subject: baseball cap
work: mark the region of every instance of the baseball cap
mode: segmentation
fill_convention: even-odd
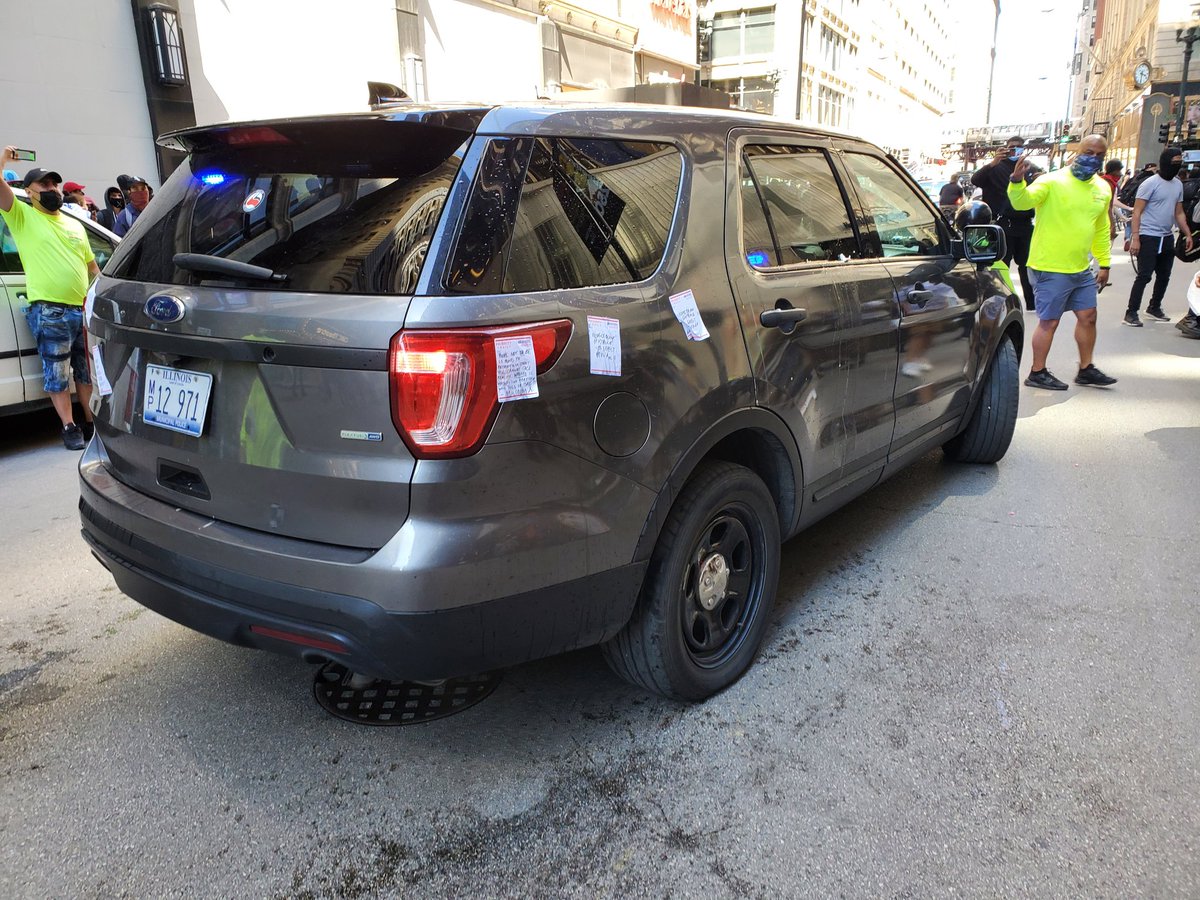
[[[42,168],[33,168],[26,173],[23,180],[23,187],[27,188],[34,184],[47,178],[56,183],[61,184],[62,180],[61,175],[55,171]]]
[[[73,181],[69,181],[62,185],[64,193],[82,192],[85,190],[85,186]]]
[[[142,177],[134,175],[125,175],[126,183],[126,190],[133,185],[138,184],[144,184],[149,188],[149,184],[148,180]]]

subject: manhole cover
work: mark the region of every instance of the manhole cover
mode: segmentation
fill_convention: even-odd
[[[477,703],[492,693],[500,680],[500,673],[489,673],[448,679],[435,685],[404,681],[377,680],[364,683],[344,666],[330,662],[319,668],[314,681],[314,694],[317,701],[325,710],[337,717],[362,724],[379,725],[405,725],[429,721],[457,713]]]

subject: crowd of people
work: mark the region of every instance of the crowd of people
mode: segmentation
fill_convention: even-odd
[[[1046,174],[1031,163],[1020,137],[1011,137],[989,162],[969,177],[975,193],[969,200],[963,185],[953,181],[942,190],[939,204],[949,214],[962,204],[987,207],[987,215],[1004,229],[1007,248],[1004,266],[1016,261],[1025,308],[1036,313],[1039,322],[1032,339],[1032,366],[1025,385],[1052,390],[1066,390],[1068,385],[1051,374],[1044,365],[1059,322],[1067,310],[1075,314],[1080,367],[1075,384],[1105,387],[1118,381],[1097,369],[1092,361],[1095,342],[1098,293],[1108,285],[1112,244],[1123,231],[1123,248],[1133,258],[1135,274],[1122,319],[1127,326],[1142,327],[1142,305],[1147,287],[1154,282],[1144,315],[1153,322],[1171,322],[1162,304],[1175,262],[1200,260],[1200,240],[1193,240],[1193,223],[1200,227],[1200,168],[1185,170],[1181,148],[1165,147],[1157,163],[1146,163],[1135,172],[1125,172],[1121,160],[1107,159],[1107,143],[1101,135],[1086,137],[1071,165]],[[1184,337],[1200,340],[1200,275],[1190,277],[1187,312],[1175,324]]]
[[[87,195],[85,185],[69,180],[61,183],[60,187],[63,198],[62,210],[81,218],[88,218],[120,236],[124,236],[153,196],[153,190],[148,181],[140,176],[124,174],[116,176],[117,184],[107,188],[104,194],[104,207],[100,208],[91,196]],[[3,180],[7,186],[25,188],[24,179],[13,170],[5,168],[3,172]]]

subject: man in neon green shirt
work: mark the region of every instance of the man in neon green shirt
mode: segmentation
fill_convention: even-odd
[[[1050,373],[1045,365],[1055,332],[1065,311],[1072,310],[1076,317],[1075,339],[1079,350],[1079,370],[1074,380],[1078,385],[1109,386],[1118,381],[1093,366],[1092,357],[1096,338],[1097,294],[1108,283],[1110,258],[1109,187],[1097,175],[1103,165],[1108,145],[1101,135],[1090,135],[1081,142],[1081,149],[1070,167],[1045,174],[1027,186],[1024,178],[1031,164],[1023,157],[1013,171],[1007,191],[1010,204],[1017,210],[1036,209],[1036,221],[1028,262],[1039,323],[1032,336],[1033,362],[1025,385],[1052,390],[1067,390],[1068,386]],[[1089,251],[1101,268],[1093,280],[1089,267]]]
[[[63,445],[72,450],[82,449],[92,427],[89,405],[91,387],[83,336],[82,309],[90,281],[100,274],[83,225],[74,217],[62,213],[61,176],[56,172],[34,167],[26,175],[23,183],[31,202],[28,206],[18,200],[8,184],[0,180],[0,214],[12,233],[25,273],[29,308],[25,314],[43,364],[43,386],[61,420]],[[84,409],[84,429],[74,423],[69,378],[73,369],[78,397]],[[8,146],[3,149],[0,165],[16,160],[15,147]]]

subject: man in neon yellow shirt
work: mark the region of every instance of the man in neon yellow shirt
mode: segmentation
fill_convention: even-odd
[[[89,405],[91,388],[83,337],[82,309],[90,281],[100,274],[83,225],[75,218],[62,213],[61,177],[55,172],[35,167],[26,174],[23,183],[32,204],[19,202],[8,184],[0,180],[0,213],[12,233],[25,273],[29,307],[25,314],[43,364],[43,386],[62,422],[62,439],[67,449],[82,450],[92,427]],[[78,396],[84,410],[84,429],[74,423],[69,378],[73,369]],[[16,161],[15,148],[8,146],[3,151],[0,164]]]
[[[1079,369],[1074,381],[1078,385],[1109,386],[1118,381],[1093,366],[1092,357],[1096,338],[1097,294],[1108,283],[1110,258],[1109,187],[1097,175],[1103,166],[1108,144],[1101,135],[1090,135],[1081,142],[1081,149],[1070,167],[1045,174],[1028,186],[1024,180],[1031,163],[1023,157],[1013,171],[1007,191],[1010,204],[1017,210],[1036,209],[1036,221],[1028,262],[1039,323],[1032,336],[1033,361],[1025,385],[1050,390],[1067,390],[1068,386],[1050,373],[1045,365],[1055,332],[1065,311],[1072,310],[1076,317],[1075,339],[1079,350]],[[1093,279],[1089,267],[1089,250],[1100,266],[1099,275]]]

